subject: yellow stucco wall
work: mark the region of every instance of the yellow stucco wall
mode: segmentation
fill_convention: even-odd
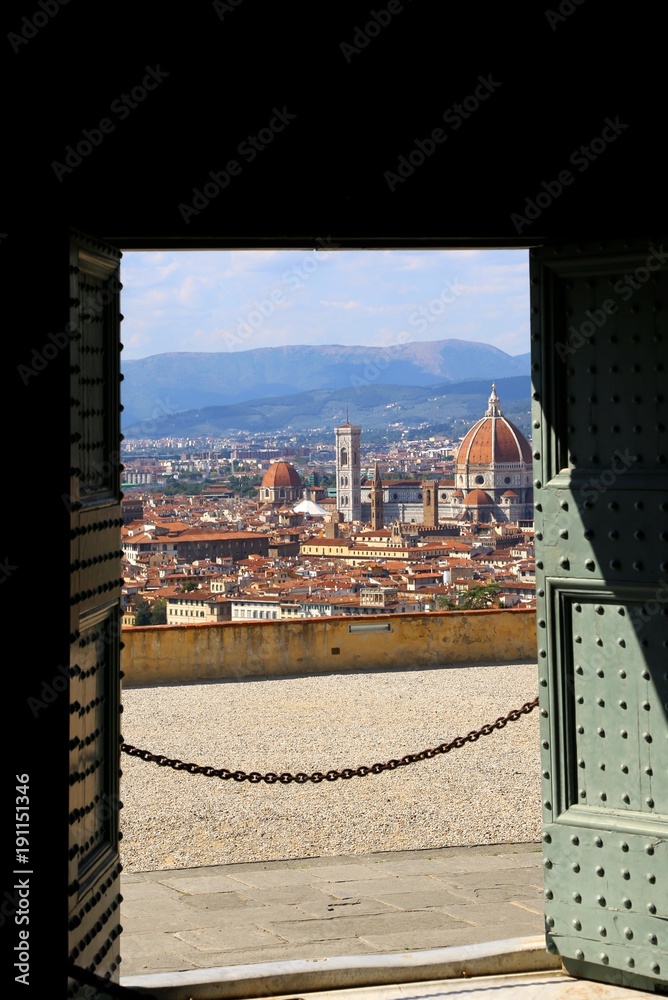
[[[289,621],[134,627],[123,629],[122,668],[126,687],[248,677],[263,677],[305,673],[310,674],[376,669],[400,669],[461,664],[479,664],[537,660],[536,619],[534,610],[513,609],[460,612],[441,612],[375,616],[362,619],[343,617]],[[351,634],[348,626],[365,625],[390,623],[391,631]]]

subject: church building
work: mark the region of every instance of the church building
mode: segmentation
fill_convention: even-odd
[[[265,506],[280,507],[296,503],[302,496],[302,483],[301,478],[293,465],[284,461],[279,461],[271,464],[264,476],[259,491],[259,498]]]
[[[360,479],[360,451],[361,429],[347,422],[336,429],[337,455],[336,459],[337,507],[347,521],[371,522],[374,529],[393,522],[421,524],[434,527],[441,522],[500,522],[513,523],[533,517],[532,460],[530,445],[523,433],[502,413],[494,383],[486,412],[467,432],[458,451],[454,479],[439,482],[433,481],[381,480],[377,467],[373,479]]]

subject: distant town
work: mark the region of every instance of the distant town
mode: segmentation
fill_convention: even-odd
[[[505,417],[493,384],[486,411],[455,439],[422,427],[390,441],[355,424],[352,414],[332,429],[281,435],[240,432],[228,437],[127,439],[123,443],[123,622],[124,626],[201,624],[424,612],[459,609],[535,607],[531,448],[523,432]]]

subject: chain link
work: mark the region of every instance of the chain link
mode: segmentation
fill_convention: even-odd
[[[217,768],[190,763],[160,755],[123,743],[120,749],[126,754],[179,771],[227,780],[231,779],[238,782],[247,781],[251,783],[281,784],[333,781],[376,774],[422,761],[464,746],[505,727],[508,723],[517,721],[537,707],[539,699],[531,701],[488,724],[446,743],[382,763],[339,770],[315,771],[310,774],[303,772],[292,773],[258,772],[231,771],[225,768]]]

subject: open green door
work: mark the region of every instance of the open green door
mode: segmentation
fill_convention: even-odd
[[[644,240],[541,248],[531,251],[533,427],[538,645],[540,687],[545,906],[548,950],[559,953],[569,974],[660,992],[668,991],[668,363],[668,240]]]

